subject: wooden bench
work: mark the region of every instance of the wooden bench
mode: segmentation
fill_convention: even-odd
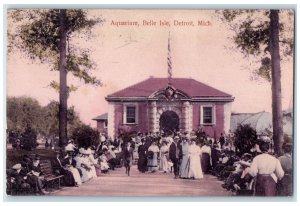
[[[46,190],[48,190],[49,184],[50,183],[52,183],[52,185],[55,181],[56,179],[58,182],[58,190],[60,187],[61,180],[60,180],[63,176],[64,175],[59,175],[57,176],[53,174],[53,169],[50,160],[41,160],[40,163],[41,171],[44,177],[45,182]]]

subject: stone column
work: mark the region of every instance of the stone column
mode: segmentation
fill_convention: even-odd
[[[109,102],[108,105],[108,122],[107,129],[109,138],[110,136],[114,141],[115,137],[115,134],[116,136],[115,131],[115,107],[114,103]]]
[[[155,132],[158,131],[157,124],[158,120],[157,122],[157,106],[156,101],[152,101],[154,102],[151,102],[150,106],[149,119],[150,117],[149,122],[150,125],[149,126],[151,132]]]
[[[188,132],[192,132],[193,128],[193,105],[191,104],[189,104],[189,109],[188,107],[189,115],[189,120],[188,118],[189,125]]]
[[[182,119],[183,121],[183,127],[184,131],[190,131],[190,102],[186,101],[183,104],[182,112],[183,114],[182,113],[183,117]]]
[[[224,106],[224,130],[226,134],[228,133],[230,129],[230,125],[231,111],[232,102],[228,102],[230,103],[225,103]]]

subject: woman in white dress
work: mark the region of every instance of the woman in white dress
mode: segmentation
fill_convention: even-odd
[[[169,170],[169,166],[167,158],[168,157],[169,149],[167,145],[167,142],[163,141],[162,144],[161,148],[160,149],[160,168],[159,166],[160,170],[161,170],[165,173],[167,173]]]
[[[158,169],[158,158],[159,150],[158,146],[157,146],[155,141],[153,141],[151,145],[148,149],[148,154],[152,154],[148,156],[148,171],[152,172],[156,172]]]
[[[189,157],[189,143],[187,139],[185,138],[184,137],[182,144],[182,159],[179,171],[179,177],[182,178],[188,178],[189,167],[188,163]]]
[[[91,172],[91,176],[96,178],[97,176],[95,165],[98,163],[98,160],[94,158],[94,154],[90,148],[88,148],[87,150],[88,156],[89,154],[88,159],[90,164]]]
[[[75,168],[76,164],[76,161],[72,159],[72,156],[68,156],[68,155],[64,158],[63,163],[63,164],[66,170],[70,171],[72,174],[75,182],[75,186],[78,186],[82,184],[81,178],[78,169]]]
[[[80,153],[74,158],[76,161],[76,167],[80,169],[82,173],[82,175],[81,179],[82,183],[86,182],[87,181],[92,177],[90,171],[90,169],[87,156],[86,154],[86,150],[82,148],[80,148],[79,151]]]
[[[189,154],[189,165],[188,178],[196,179],[200,179],[203,178],[202,167],[201,169],[200,158],[201,150],[199,146],[196,145],[195,139],[192,139],[191,142],[191,146],[190,144],[188,152]]]

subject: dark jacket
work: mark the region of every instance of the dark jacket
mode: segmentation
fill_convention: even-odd
[[[62,169],[63,165],[61,159],[59,163],[58,159],[54,158],[56,159],[53,159],[51,160],[51,164],[53,169],[60,169],[58,170]]]
[[[41,173],[41,171],[40,163],[36,166],[35,167],[32,161],[30,165],[29,164],[30,171],[34,170],[32,171],[37,172]],[[41,175],[43,174],[39,174]]]
[[[63,160],[62,163],[63,166],[70,165],[70,163],[69,158],[67,158]],[[75,169],[76,166],[76,160],[72,159],[71,164]]]
[[[25,169],[23,168],[22,168],[19,173],[15,170],[11,170],[9,176],[14,179],[13,185],[14,189],[18,190],[20,189],[22,184],[24,183],[28,183],[28,180],[23,178],[27,177],[27,173]]]
[[[178,145],[178,143],[176,148],[176,143],[174,142],[172,142],[171,146],[170,144],[169,153],[169,157],[172,162],[173,160],[173,162],[178,160],[180,155],[180,145]],[[178,153],[178,157],[176,157],[176,153]]]
[[[124,147],[123,149],[123,153],[124,159],[128,160],[132,160],[133,156],[133,149],[131,146],[128,151],[127,147]]]

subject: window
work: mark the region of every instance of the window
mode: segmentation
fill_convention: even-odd
[[[210,124],[214,123],[212,121],[212,107],[203,107],[203,123],[206,124]]]
[[[215,107],[212,105],[204,105],[202,106],[201,107],[201,119],[200,123],[203,125],[211,125],[215,124]]]
[[[138,111],[137,108],[138,108],[137,105],[124,105],[124,106],[123,123],[126,124],[137,124]]]

